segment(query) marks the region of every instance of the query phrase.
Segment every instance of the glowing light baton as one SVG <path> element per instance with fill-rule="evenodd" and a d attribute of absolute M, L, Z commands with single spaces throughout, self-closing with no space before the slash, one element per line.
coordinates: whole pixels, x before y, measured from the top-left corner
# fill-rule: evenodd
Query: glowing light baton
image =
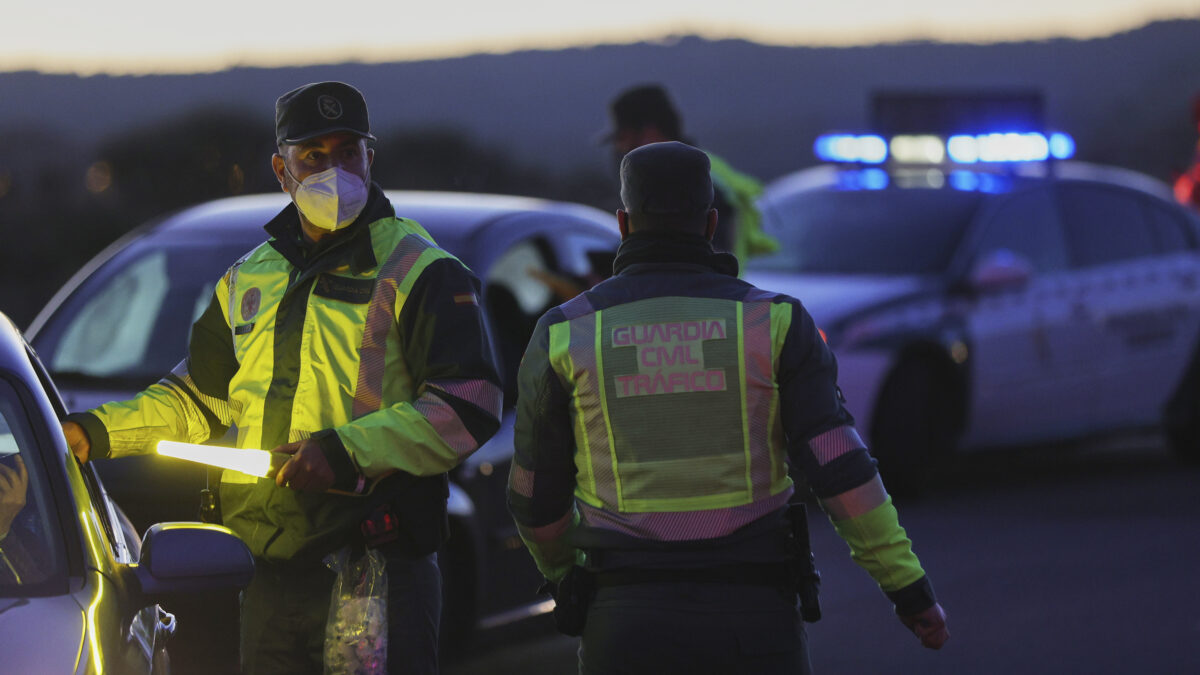
<path fill-rule="evenodd" d="M 169 441 L 157 442 L 156 450 L 158 454 L 216 467 L 232 470 L 258 477 L 268 477 L 274 459 L 280 467 L 289 458 L 286 454 L 254 449 L 242 449 Z M 378 482 L 395 472 L 389 471 L 375 479 L 368 479 L 359 473 L 356 487 L 352 490 L 328 489 L 327 493 L 355 496 L 372 493 Z"/>
<path fill-rule="evenodd" d="M 236 471 L 259 477 L 267 477 L 271 467 L 272 453 L 264 450 L 231 448 L 170 441 L 158 441 L 156 449 L 158 454 Z"/>

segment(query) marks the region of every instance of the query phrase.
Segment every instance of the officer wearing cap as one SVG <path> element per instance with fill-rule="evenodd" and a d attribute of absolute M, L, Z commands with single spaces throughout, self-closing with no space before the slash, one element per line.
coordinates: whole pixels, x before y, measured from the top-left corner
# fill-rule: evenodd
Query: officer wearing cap
<path fill-rule="evenodd" d="M 580 673 L 808 673 L 811 667 L 796 594 L 813 579 L 800 573 L 810 554 L 794 518 L 792 471 L 801 473 L 858 562 L 877 582 L 901 619 L 927 647 L 939 649 L 948 637 L 944 614 L 839 393 L 835 360 L 800 301 L 740 281 L 734 256 L 714 250 L 711 241 L 718 226 L 708 155 L 680 142 L 658 142 L 632 150 L 621 161 L 620 244 L 611 278 L 548 312 L 540 320 L 520 366 L 514 461 L 509 476 L 508 503 L 521 535 L 543 575 L 555 586 L 560 630 L 581 636 Z"/>
<path fill-rule="evenodd" d="M 718 250 L 732 251 L 743 263 L 750 257 L 773 253 L 779 250 L 779 243 L 761 229 L 761 215 L 755 203 L 763 188 L 759 180 L 736 170 L 727 162 L 709 151 L 711 179 L 716 189 L 715 198 L 721 222 L 713 241 Z M 610 143 L 615 157 L 618 161 L 628 152 L 647 143 L 677 141 L 694 144 L 683 132 L 681 118 L 666 90 L 659 84 L 640 84 L 622 91 L 610 104 L 611 130 L 605 134 L 604 140 Z"/>
<path fill-rule="evenodd" d="M 193 326 L 185 359 L 170 374 L 132 399 L 69 416 L 63 431 L 80 461 L 150 452 L 159 439 L 204 443 L 236 428 L 238 447 L 272 449 L 280 464 L 269 479 L 224 470 L 220 486 L 221 518 L 247 543 L 256 560 L 256 575 L 241 598 L 241 657 L 243 673 L 317 673 L 353 670 L 346 654 L 378 656 L 385 637 L 388 673 L 437 673 L 437 633 L 441 608 L 441 580 L 434 553 L 447 535 L 447 472 L 498 430 L 502 393 L 478 301 L 479 280 L 456 259 L 441 249 L 418 223 L 396 215 L 387 196 L 369 177 L 374 154 L 366 104 L 358 89 L 337 81 L 299 86 L 276 101 L 276 154 L 270 159 L 280 185 L 292 201 L 264 227 L 269 239 L 234 263 L 218 281 L 208 308 Z M 326 621 L 346 604 L 331 601 L 334 575 L 322 560 L 335 552 L 354 559 L 382 560 L 386 571 L 386 635 L 377 629 L 383 616 L 367 611 L 361 624 L 336 624 L 342 641 L 337 663 L 325 662 Z"/>

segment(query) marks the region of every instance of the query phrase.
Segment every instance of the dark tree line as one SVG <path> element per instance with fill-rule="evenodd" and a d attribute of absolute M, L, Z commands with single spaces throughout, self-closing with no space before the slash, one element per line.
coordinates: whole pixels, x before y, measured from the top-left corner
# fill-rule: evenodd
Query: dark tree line
<path fill-rule="evenodd" d="M 49 129 L 0 130 L 0 232 L 6 233 L 9 245 L 0 248 L 0 309 L 24 329 L 60 285 L 96 253 L 138 225 L 186 206 L 226 196 L 279 191 L 279 186 L 270 168 L 270 157 L 275 150 L 272 121 L 255 114 L 210 110 L 166 120 L 152 127 L 133 129 L 102 141 L 85 157 Z M 582 162 L 586 166 L 567 175 L 516 162 L 504 152 L 481 145 L 457 129 L 429 128 L 377 132 L 376 160 L 371 177 L 385 188 L 501 193 L 568 200 L 608 207 L 614 198 L 615 183 L 597 162 Z"/>

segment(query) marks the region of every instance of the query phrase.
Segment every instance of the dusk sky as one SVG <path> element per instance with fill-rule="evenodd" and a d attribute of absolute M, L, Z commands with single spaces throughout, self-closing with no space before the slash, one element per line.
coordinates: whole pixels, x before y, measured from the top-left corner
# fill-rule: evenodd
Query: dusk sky
<path fill-rule="evenodd" d="M 189 4 L 150 0 L 111 0 L 101 3 L 82 0 L 15 0 L 18 6 L 5 12 L 0 25 L 0 71 L 29 70 L 83 73 L 139 73 L 211 71 L 238 65 L 271 66 L 361 61 L 374 62 L 435 58 L 473 53 L 634 42 L 692 33 L 711 38 L 739 37 L 774 45 L 850 45 L 920 39 L 960 42 L 987 42 L 1058 37 L 1093 38 L 1130 29 L 1158 19 L 1200 18 L 1200 0 L 1011 0 L 987 2 L 972 0 L 750 0 L 716 3 L 675 0 L 608 0 L 600 3 L 577 0 L 458 0 L 454 2 L 381 2 L 377 0 L 328 1 L 306 0 L 269 4 L 250 0 L 214 0 Z"/>

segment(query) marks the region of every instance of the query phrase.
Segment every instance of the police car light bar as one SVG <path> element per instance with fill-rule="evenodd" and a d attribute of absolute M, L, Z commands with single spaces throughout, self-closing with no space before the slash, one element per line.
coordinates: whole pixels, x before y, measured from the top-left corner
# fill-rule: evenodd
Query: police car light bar
<path fill-rule="evenodd" d="M 875 164 L 883 163 L 887 159 L 888 151 L 887 143 L 881 136 L 873 135 L 832 134 L 819 136 L 814 145 L 814 150 L 817 156 L 824 161 Z"/>
<path fill-rule="evenodd" d="M 814 145 L 815 154 L 823 161 L 864 164 L 881 164 L 890 159 L 898 164 L 937 165 L 947 161 L 957 164 L 1038 162 L 1054 159 L 1067 159 L 1075 154 L 1075 141 L 1067 133 L 1055 132 L 1048 136 L 1035 132 L 997 132 L 977 135 L 954 135 L 944 140 L 936 135 L 897 135 L 886 141 L 879 135 L 832 134 L 819 136 Z"/>
<path fill-rule="evenodd" d="M 1053 133 L 1048 137 L 1040 133 L 1030 132 L 1028 133 L 997 133 L 977 135 L 958 135 L 950 137 L 947 142 L 947 153 L 954 162 L 962 164 L 970 164 L 978 162 L 1030 162 L 1045 161 L 1051 158 L 1058 159 L 1066 159 L 1074 155 L 1075 143 L 1069 135 L 1062 133 Z"/>

